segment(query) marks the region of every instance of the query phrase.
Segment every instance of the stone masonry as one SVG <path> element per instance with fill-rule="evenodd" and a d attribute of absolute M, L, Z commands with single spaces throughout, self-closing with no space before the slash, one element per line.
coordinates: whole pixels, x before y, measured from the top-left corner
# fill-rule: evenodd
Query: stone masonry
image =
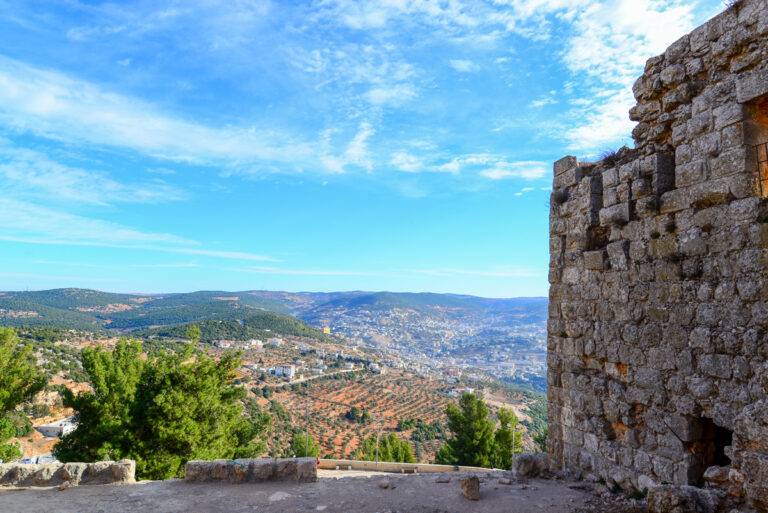
<path fill-rule="evenodd" d="M 759 509 L 768 508 L 768 203 L 761 192 L 755 145 L 768 142 L 768 0 L 743 0 L 671 45 L 664 54 L 651 58 L 632 89 L 638 104 L 630 110 L 630 118 L 638 123 L 633 132 L 635 149 L 624 148 L 596 163 L 581 163 L 573 156 L 556 161 L 550 216 L 550 311 L 548 329 L 549 454 L 555 466 L 575 467 L 628 489 L 643 489 L 662 484 L 715 486 Z"/>

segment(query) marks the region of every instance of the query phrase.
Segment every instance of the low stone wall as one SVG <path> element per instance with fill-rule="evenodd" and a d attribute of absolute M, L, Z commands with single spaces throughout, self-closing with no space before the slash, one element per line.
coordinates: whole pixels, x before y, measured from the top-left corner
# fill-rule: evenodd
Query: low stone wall
<path fill-rule="evenodd" d="M 210 461 L 191 461 L 186 464 L 185 471 L 185 482 L 200 482 L 223 481 L 234 483 L 249 483 L 265 481 L 278 481 L 313 482 L 317 480 L 317 463 L 315 458 L 272 459 L 267 458 L 263 459 L 243 459 L 231 460 L 221 459 Z"/>
<path fill-rule="evenodd" d="M 71 485 L 125 483 L 135 483 L 135 462 L 131 460 L 121 460 L 116 462 L 112 461 L 89 463 L 53 463 L 44 465 L 11 463 L 7 464 L 0 464 L 0 486 L 57 486 L 67 482 Z"/>

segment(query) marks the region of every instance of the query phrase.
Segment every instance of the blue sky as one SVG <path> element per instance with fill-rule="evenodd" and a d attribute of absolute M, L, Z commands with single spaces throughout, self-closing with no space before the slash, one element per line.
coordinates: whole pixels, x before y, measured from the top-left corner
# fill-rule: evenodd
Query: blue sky
<path fill-rule="evenodd" d="M 0 1 L 0 282 L 0 291 L 76 286 L 128 292 L 163 292 L 218 289 L 434 291 L 501 297 L 547 295 L 548 213 L 552 162 L 567 153 L 586 158 L 630 142 L 631 86 L 648 58 L 722 9 L 721 1 L 581 0 L 356 0 L 282 1 L 241 0 L 100 2 L 70 0 Z"/>

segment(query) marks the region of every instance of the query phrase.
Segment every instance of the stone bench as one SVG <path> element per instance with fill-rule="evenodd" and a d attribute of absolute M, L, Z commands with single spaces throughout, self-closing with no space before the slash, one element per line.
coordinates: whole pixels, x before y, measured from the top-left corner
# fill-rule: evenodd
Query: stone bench
<path fill-rule="evenodd" d="M 252 483 L 266 481 L 294 481 L 299 483 L 308 482 L 313 482 L 317 480 L 317 463 L 315 458 L 301 458 L 279 459 L 265 458 L 261 459 L 241 459 L 233 460 L 221 459 L 210 461 L 191 461 L 186 464 L 185 471 L 185 482 L 208 482 L 225 481 L 231 483 Z"/>

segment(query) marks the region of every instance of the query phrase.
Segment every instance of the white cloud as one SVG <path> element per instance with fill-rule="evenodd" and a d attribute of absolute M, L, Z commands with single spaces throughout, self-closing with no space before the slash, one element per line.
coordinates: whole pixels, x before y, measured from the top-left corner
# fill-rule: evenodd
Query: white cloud
<path fill-rule="evenodd" d="M 268 161 L 292 164 L 312 159 L 315 150 L 312 145 L 275 130 L 260 130 L 256 128 L 212 127 L 182 119 L 163 112 L 155 106 L 134 98 L 104 91 L 91 83 L 74 79 L 57 72 L 38 69 L 0 56 L 0 120 L 7 128 L 36 135 L 79 144 L 125 148 L 163 159 L 204 164 L 229 165 L 260 161 Z"/>
<path fill-rule="evenodd" d="M 450 60 L 450 64 L 456 71 L 464 73 L 473 72 L 479 70 L 479 66 L 475 63 L 469 60 L 464 60 L 458 59 L 456 60 Z"/>
<path fill-rule="evenodd" d="M 422 161 L 417 157 L 411 154 L 404 152 L 400 152 L 392 155 L 390 162 L 390 164 L 399 170 L 407 172 L 417 172 L 422 170 L 424 166 Z"/>
<path fill-rule="evenodd" d="M 353 271 L 329 270 L 299 269 L 287 269 L 272 267 L 247 267 L 249 268 L 232 269 L 239 272 L 259 274 L 280 275 L 323 276 L 378 276 L 381 274 Z"/>
<path fill-rule="evenodd" d="M 547 175 L 550 171 L 550 163 L 539 161 L 528 161 L 512 162 L 498 161 L 491 167 L 481 170 L 480 175 L 495 180 L 507 178 L 520 178 L 532 180 L 541 178 Z"/>
<path fill-rule="evenodd" d="M 80 202 L 101 205 L 119 202 L 134 203 L 146 203 L 184 199 L 187 195 L 177 188 L 159 180 L 136 184 L 124 184 L 110 178 L 106 173 L 67 166 L 51 160 L 48 156 L 36 151 L 26 149 L 9 147 L 0 142 L 0 181 L 7 192 L 48 199 L 54 201 Z"/>
<path fill-rule="evenodd" d="M 359 125 L 357 133 L 348 144 L 345 151 L 340 155 L 334 155 L 327 152 L 320 158 L 326 169 L 334 173 L 344 173 L 347 166 L 356 166 L 364 168 L 371 171 L 373 164 L 366 141 L 376 133 L 370 123 L 364 122 Z M 331 131 L 324 131 L 323 138 L 325 141 L 326 147 L 330 147 L 330 141 Z"/>
<path fill-rule="evenodd" d="M 145 232 L 113 222 L 85 217 L 55 210 L 31 203 L 0 197 L 0 240 L 33 244 L 54 245 L 93 246 L 135 249 L 251 261 L 274 261 L 274 259 L 261 255 L 243 252 L 211 250 L 203 248 L 199 242 L 167 233 Z"/>

